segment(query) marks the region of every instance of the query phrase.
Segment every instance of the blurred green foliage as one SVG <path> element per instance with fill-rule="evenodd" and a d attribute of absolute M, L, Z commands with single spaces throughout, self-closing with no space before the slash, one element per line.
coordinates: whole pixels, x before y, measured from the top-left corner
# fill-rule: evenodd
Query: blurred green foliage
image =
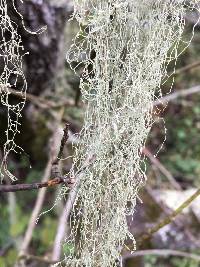
<path fill-rule="evenodd" d="M 200 186 L 200 147 L 199 143 L 200 123 L 200 108 L 197 103 L 200 101 L 200 97 L 196 97 L 193 100 L 194 105 L 188 107 L 180 106 L 178 111 L 175 115 L 173 109 L 169 111 L 165 117 L 167 132 L 167 138 L 165 146 L 165 150 L 161 157 L 161 161 L 165 162 L 165 166 L 172 172 L 173 176 L 179 180 L 187 182 L 192 186 Z"/>
<path fill-rule="evenodd" d="M 181 257 L 161 257 L 163 258 L 152 255 L 149 255 L 144 257 L 145 259 L 145 267 L 182 267 L 199 267 L 199 262 L 194 260 Z"/>

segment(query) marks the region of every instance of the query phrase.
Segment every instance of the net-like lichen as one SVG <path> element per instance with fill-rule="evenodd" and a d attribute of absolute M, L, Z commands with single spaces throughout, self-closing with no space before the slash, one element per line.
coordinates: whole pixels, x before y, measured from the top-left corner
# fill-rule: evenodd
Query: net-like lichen
<path fill-rule="evenodd" d="M 23 17 L 19 11 L 18 11 L 14 0 L 9 0 L 9 6 L 7 0 L 0 0 L 0 98 L 1 104 L 7 108 L 7 120 L 6 141 L 4 145 L 4 149 L 3 158 L 0 170 L 0 175 L 2 179 L 5 174 L 13 180 L 13 181 L 17 179 L 9 170 L 7 166 L 8 164 L 8 157 L 11 152 L 17 153 L 21 153 L 23 149 L 15 143 L 16 134 L 20 132 L 20 117 L 26 101 L 26 95 L 27 85 L 24 73 L 23 72 L 23 58 L 26 53 L 24 48 L 21 37 L 18 31 L 19 26 L 13 21 L 9 15 L 12 12 L 8 10 L 9 8 L 16 12 L 14 13 L 21 18 L 21 25 L 24 30 L 31 34 L 39 34 L 45 31 L 47 27 L 42 27 L 38 30 L 32 31 L 27 28 L 24 23 Z M 10 89 L 15 90 L 18 95 L 19 96 L 15 99 L 12 98 Z"/>
<path fill-rule="evenodd" d="M 11 151 L 16 152 L 21 152 L 22 149 L 15 143 L 15 136 L 19 131 L 21 112 L 25 104 L 26 97 L 25 96 L 27 86 L 25 77 L 23 73 L 22 63 L 22 59 L 25 53 L 21 38 L 18 32 L 18 25 L 12 21 L 8 14 L 8 6 L 6 0 L 0 0 L 0 20 L 1 18 L 0 27 L 0 63 L 1 61 L 0 88 L 1 102 L 7 109 L 7 124 L 8 126 L 6 132 L 6 142 L 4 145 L 4 154 L 2 163 L 1 168 L 1 174 L 3 177 L 3 173 L 9 176 L 12 180 L 16 180 L 16 177 L 12 174 L 10 172 L 7 167 L 8 156 Z M 21 96 L 14 101 L 10 99 L 10 88 L 15 89 Z"/>
<path fill-rule="evenodd" d="M 152 116 L 153 102 L 157 91 L 157 96 L 161 96 L 160 86 L 167 73 L 167 66 L 169 62 L 177 58 L 177 48 L 180 42 L 184 27 L 184 17 L 186 6 L 186 2 L 182 0 L 178 1 L 165 0 L 109 0 L 74 0 L 75 8 L 74 16 L 80 24 L 80 30 L 67 56 L 68 61 L 76 72 L 75 61 L 85 65 L 81 80 L 81 87 L 83 99 L 87 105 L 84 127 L 80 134 L 80 143 L 76 149 L 71 175 L 82 167 L 87 158 L 93 156 L 94 159 L 88 168 L 85 168 L 81 178 L 78 192 L 71 217 L 71 233 L 66 242 L 75 246 L 75 251 L 66 257 L 66 266 L 104 267 L 117 266 L 121 259 L 120 252 L 127 238 L 131 239 L 135 245 L 134 237 L 130 234 L 126 220 L 126 215 L 134 213 L 138 191 L 144 183 L 146 178 L 142 167 L 143 161 L 142 150 L 153 122 Z"/>

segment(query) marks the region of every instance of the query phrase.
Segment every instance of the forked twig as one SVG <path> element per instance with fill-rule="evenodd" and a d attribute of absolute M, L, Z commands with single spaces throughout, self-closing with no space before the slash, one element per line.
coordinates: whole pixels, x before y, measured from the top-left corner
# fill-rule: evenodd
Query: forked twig
<path fill-rule="evenodd" d="M 21 245 L 21 249 L 19 255 L 22 255 L 26 253 L 32 237 L 32 234 L 36 225 L 36 221 L 40 212 L 44 201 L 47 188 L 48 187 L 46 187 L 39 190 L 35 204 L 29 222 L 23 241 Z M 59 117 L 57 123 L 57 128 L 53 135 L 52 140 L 51 152 L 49 158 L 45 171 L 44 175 L 41 182 L 45 184 L 48 180 L 51 174 L 52 166 L 52 159 L 55 160 L 56 156 L 59 152 L 57 151 L 59 148 L 59 143 L 62 137 L 60 136 L 59 131 L 59 124 L 62 119 L 63 115 L 62 111 L 60 115 L 59 113 Z"/>

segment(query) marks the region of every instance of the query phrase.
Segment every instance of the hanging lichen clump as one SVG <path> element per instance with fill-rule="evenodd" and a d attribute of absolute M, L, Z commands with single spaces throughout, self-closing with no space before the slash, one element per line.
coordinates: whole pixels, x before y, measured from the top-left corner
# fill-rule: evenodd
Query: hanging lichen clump
<path fill-rule="evenodd" d="M 66 256 L 66 266 L 103 267 L 117 266 L 116 260 L 120 261 L 120 253 L 128 236 L 135 243 L 134 237 L 130 234 L 126 220 L 126 214 L 133 214 L 139 188 L 143 185 L 146 178 L 142 166 L 143 161 L 142 150 L 153 122 L 152 116 L 153 102 L 155 98 L 155 91 L 161 97 L 160 87 L 162 80 L 166 75 L 166 65 L 177 57 L 177 47 L 181 40 L 181 36 L 184 28 L 184 21 L 183 17 L 186 8 L 185 1 L 157 0 L 92 0 L 74 0 L 75 8 L 74 16 L 80 24 L 80 30 L 67 56 L 68 61 L 74 69 L 74 61 L 85 66 L 80 85 L 82 91 L 83 99 L 87 105 L 84 128 L 80 134 L 80 140 L 74 156 L 74 167 L 71 172 L 72 177 L 77 170 L 81 170 L 88 158 L 92 158 L 88 167 L 83 170 L 78 191 L 71 218 L 71 233 L 67 240 L 68 244 L 74 244 L 76 249 L 70 256 Z"/>
<path fill-rule="evenodd" d="M 1 62 L 0 87 L 1 102 L 7 109 L 7 121 L 8 127 L 6 131 L 6 142 L 4 145 L 4 152 L 3 159 L 0 172 L 3 177 L 3 173 L 9 176 L 12 180 L 16 180 L 16 177 L 12 175 L 9 171 L 7 167 L 8 156 L 11 151 L 15 152 L 21 152 L 22 149 L 15 143 L 15 137 L 18 132 L 19 134 L 19 128 L 20 124 L 19 120 L 21 116 L 21 112 L 25 104 L 26 97 L 25 96 L 27 86 L 22 67 L 22 59 L 25 54 L 21 39 L 17 31 L 18 27 L 10 18 L 8 14 L 8 8 L 6 0 L 1 0 L 0 3 L 0 45 L 0 64 Z M 18 93 L 22 95 L 18 98 L 14 100 L 16 101 L 10 99 L 10 88 L 15 89 L 17 94 Z"/>

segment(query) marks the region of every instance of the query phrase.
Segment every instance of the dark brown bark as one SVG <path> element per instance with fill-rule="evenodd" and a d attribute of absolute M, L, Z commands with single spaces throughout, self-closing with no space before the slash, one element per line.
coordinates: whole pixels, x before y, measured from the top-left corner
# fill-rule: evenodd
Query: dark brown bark
<path fill-rule="evenodd" d="M 29 30 L 33 32 L 39 30 L 42 26 L 47 26 L 47 30 L 40 34 L 31 34 L 24 29 L 21 18 L 14 9 L 12 5 L 12 1 L 8 0 L 9 12 L 10 17 L 19 25 L 19 33 L 22 37 L 22 40 L 25 50 L 30 53 L 24 57 L 25 73 L 28 85 L 28 92 L 33 94 L 38 95 L 45 91 L 46 89 L 50 90 L 54 90 L 54 83 L 60 69 L 64 67 L 65 58 L 63 57 L 64 31 L 67 20 L 72 12 L 71 8 L 70 1 L 60 1 L 58 0 L 56 4 L 50 0 L 25 0 L 22 4 L 20 0 L 16 0 L 16 7 L 23 17 L 25 26 Z"/>

